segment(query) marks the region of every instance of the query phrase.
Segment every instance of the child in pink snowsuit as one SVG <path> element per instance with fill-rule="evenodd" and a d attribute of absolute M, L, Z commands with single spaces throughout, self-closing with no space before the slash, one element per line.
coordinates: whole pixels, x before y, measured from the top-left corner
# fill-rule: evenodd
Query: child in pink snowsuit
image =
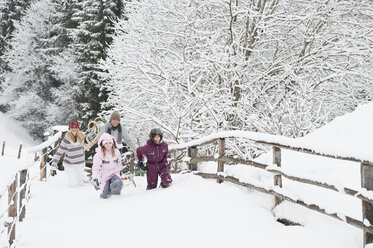
<path fill-rule="evenodd" d="M 168 151 L 168 144 L 162 141 L 163 135 L 162 131 L 159 129 L 152 129 L 149 136 L 150 139 L 148 140 L 146 145 L 138 148 L 136 150 L 138 161 L 138 166 L 142 169 L 147 171 L 147 190 L 153 189 L 157 187 L 158 179 L 158 175 L 160 176 L 161 180 L 160 186 L 164 188 L 168 187 L 172 182 L 172 180 L 169 171 L 169 166 L 167 161 Z M 143 154 L 147 157 L 147 166 L 144 166 L 142 159 Z"/>
<path fill-rule="evenodd" d="M 93 159 L 92 174 L 92 178 L 93 184 L 96 190 L 103 189 L 100 197 L 104 199 L 108 198 L 112 195 L 120 195 L 123 184 L 120 176 L 120 172 L 122 168 L 121 155 L 119 150 L 122 145 L 118 145 L 115 138 L 108 133 L 104 133 L 100 138 L 98 142 L 98 146 L 96 149 L 96 153 Z"/>

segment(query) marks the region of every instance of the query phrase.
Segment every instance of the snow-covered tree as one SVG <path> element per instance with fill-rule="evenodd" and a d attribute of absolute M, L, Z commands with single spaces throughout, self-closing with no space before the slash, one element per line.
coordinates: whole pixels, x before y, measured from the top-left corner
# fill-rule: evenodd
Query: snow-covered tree
<path fill-rule="evenodd" d="M 67 33 L 63 26 L 59 23 L 63 15 L 59 10 L 60 5 L 50 0 L 40 0 L 31 4 L 21 21 L 15 24 L 16 29 L 9 43 L 10 47 L 3 56 L 9 67 L 10 71 L 5 74 L 5 81 L 1 99 L 1 104 L 8 104 L 10 108 L 9 112 L 14 119 L 22 121 L 24 126 L 28 128 L 33 135 L 37 136 L 41 136 L 46 128 L 56 124 L 63 123 L 70 118 L 77 115 L 73 99 L 74 93 L 76 86 L 77 76 L 74 70 L 78 67 L 75 63 L 72 53 L 64 44 L 64 37 Z"/>
<path fill-rule="evenodd" d="M 372 4 L 368 1 L 305 1 L 271 0 L 238 1 L 190 0 L 178 1 L 145 0 L 141 1 L 128 1 L 128 19 L 117 24 L 117 35 L 108 53 L 108 58 L 102 64 L 102 69 L 107 71 L 109 97 L 106 106 L 119 109 L 134 130 L 143 137 L 154 124 L 163 127 L 176 143 L 184 137 L 188 138 L 223 129 L 251 130 L 297 137 L 302 136 L 311 130 L 324 124 L 336 116 L 352 110 L 359 103 L 372 99 L 372 47 Z"/>
<path fill-rule="evenodd" d="M 21 16 L 23 12 L 29 5 L 31 1 L 29 0 L 1 0 L 0 3 L 0 93 L 2 90 L 2 84 L 4 79 L 3 76 L 4 73 L 8 68 L 5 62 L 2 57 L 8 45 L 8 42 L 10 39 L 14 30 L 14 24 L 13 26 L 14 21 L 20 20 Z M 5 111 L 6 105 L 0 105 L 0 111 Z"/>
<path fill-rule="evenodd" d="M 339 115 L 354 109 L 358 103 L 371 100 L 372 78 L 373 74 L 369 69 L 372 65 L 372 34 L 368 31 L 372 26 L 372 4 L 368 1 L 279 1 L 271 18 L 260 24 L 260 37 L 250 52 L 246 81 L 250 91 L 256 92 L 250 99 L 247 110 L 255 114 L 255 129 L 266 132 L 283 134 L 290 136 L 301 136 Z"/>
<path fill-rule="evenodd" d="M 31 0 L 4 0 L 0 1 L 0 57 L 2 56 L 4 51 L 7 46 L 7 42 L 11 37 L 11 35 L 14 30 L 14 21 L 19 21 L 21 17 L 23 12 L 30 4 Z"/>
<path fill-rule="evenodd" d="M 108 72 L 109 81 L 106 86 L 110 94 L 107 104 L 120 110 L 125 117 L 142 137 L 146 137 L 151 127 L 158 125 L 164 128 L 176 143 L 184 137 L 193 137 L 205 132 L 217 131 L 224 126 L 224 105 L 231 100 L 224 95 L 229 94 L 229 90 L 221 81 L 214 72 L 218 66 L 214 63 L 226 55 L 223 48 L 227 45 L 218 32 L 225 17 L 216 17 L 216 13 L 220 13 L 224 10 L 218 5 L 210 8 L 190 1 L 143 1 L 127 3 L 132 9 L 127 15 L 129 21 L 123 20 L 118 24 L 117 35 L 108 54 L 108 58 L 101 67 Z"/>
<path fill-rule="evenodd" d="M 95 118 L 101 110 L 101 102 L 106 101 L 107 97 L 106 91 L 102 87 L 103 81 L 100 77 L 102 71 L 98 66 L 99 61 L 106 58 L 106 50 L 108 46 L 112 41 L 112 36 L 114 32 L 114 24 L 117 19 L 121 17 L 123 9 L 123 4 L 121 0 L 110 1 L 102 0 L 86 0 L 76 3 L 76 8 L 72 18 L 79 23 L 75 31 L 75 41 L 73 45 L 75 53 L 77 57 L 77 62 L 81 65 L 78 98 L 80 109 L 83 115 L 81 118 L 87 122 L 91 119 Z"/>

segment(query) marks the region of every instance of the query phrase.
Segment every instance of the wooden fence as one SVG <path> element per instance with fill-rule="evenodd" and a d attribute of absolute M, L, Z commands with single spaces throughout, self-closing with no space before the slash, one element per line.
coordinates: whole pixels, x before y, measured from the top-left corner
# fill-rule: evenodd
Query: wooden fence
<path fill-rule="evenodd" d="M 40 161 L 39 165 L 40 169 L 39 168 L 40 173 L 38 175 L 30 176 L 29 167 L 17 172 L 12 183 L 8 187 L 7 194 L 0 192 L 0 199 L 6 195 L 8 196 L 8 206 L 4 212 L 0 212 L 0 220 L 3 216 L 8 215 L 8 217 L 3 225 L 8 227 L 7 232 L 9 247 L 12 247 L 16 237 L 16 227 L 17 223 L 23 221 L 26 213 L 26 208 L 30 195 L 30 181 L 38 176 L 40 181 L 44 181 L 48 178 L 47 171 L 47 167 L 61 142 L 66 132 L 58 131 L 55 130 L 53 134 L 45 133 L 44 138 L 44 142 L 41 144 L 28 150 L 27 152 L 34 152 L 35 156 L 34 161 Z M 129 168 L 131 172 L 135 171 L 135 166 L 133 158 L 129 162 Z M 6 142 L 3 140 L 1 156 L 6 155 Z M 18 159 L 21 157 L 22 143 L 19 148 Z M 55 171 L 50 170 L 51 176 L 55 175 Z M 60 163 L 58 163 L 59 169 L 64 170 Z M 3 235 L 2 231 L 0 235 Z M 85 169 L 89 171 L 90 169 Z"/>
<path fill-rule="evenodd" d="M 320 152 L 310 148 L 294 145 L 291 139 L 283 137 L 280 140 L 278 136 L 265 135 L 261 136 L 256 133 L 246 132 L 223 132 L 190 142 L 178 145 L 170 146 L 169 152 L 175 154 L 182 151 L 189 157 L 189 169 L 193 171 L 197 171 L 197 164 L 201 162 L 212 161 L 216 161 L 218 164 L 216 173 L 195 173 L 205 178 L 216 179 L 217 183 L 227 181 L 273 195 L 275 198 L 275 205 L 277 205 L 283 200 L 298 204 L 312 210 L 329 216 L 354 226 L 364 231 L 363 241 L 365 245 L 373 242 L 373 226 L 365 224 L 364 220 L 368 220 L 370 224 L 373 223 L 373 199 L 367 197 L 360 192 L 373 190 L 373 162 L 350 156 L 344 156 L 337 154 L 328 154 Z M 361 189 L 357 190 L 344 187 L 342 191 L 340 187 L 319 182 L 310 179 L 289 175 L 281 171 L 281 150 L 284 149 L 326 157 L 335 159 L 352 161 L 360 163 L 361 171 Z M 282 178 L 286 178 L 293 181 L 316 186 L 335 191 L 354 197 L 362 201 L 363 221 L 352 218 L 347 216 L 343 217 L 335 213 L 331 213 L 320 207 L 316 204 L 309 204 L 298 199 L 293 199 L 289 196 L 285 195 L 280 189 L 282 186 Z M 273 165 L 262 164 L 254 161 L 241 159 L 225 155 L 226 147 L 226 139 L 236 139 L 238 138 L 244 138 L 251 142 L 262 145 L 271 147 L 273 152 Z M 268 188 L 247 183 L 242 182 L 237 178 L 230 176 L 225 176 L 224 171 L 224 167 L 225 163 L 246 165 L 265 170 L 273 174 L 273 183 L 274 187 Z M 218 141 L 218 157 L 214 156 L 198 156 L 198 148 L 208 144 L 212 144 Z"/>
<path fill-rule="evenodd" d="M 183 144 L 170 146 L 169 152 L 174 155 L 171 159 L 176 160 L 182 158 L 186 153 L 189 158 L 189 169 L 193 171 L 197 171 L 197 164 L 206 161 L 216 161 L 218 164 L 216 173 L 195 173 L 205 178 L 215 178 L 218 184 L 227 181 L 263 192 L 274 196 L 276 206 L 283 200 L 298 204 L 310 209 L 337 219 L 354 226 L 364 231 L 364 244 L 373 243 L 373 226 L 364 224 L 366 219 L 373 224 L 373 200 L 360 192 L 368 191 L 368 193 L 372 193 L 373 187 L 373 162 L 352 156 L 345 156 L 338 154 L 325 154 L 310 147 L 298 146 L 290 141 L 283 138 L 279 140 L 277 136 L 265 135 L 265 136 L 247 132 L 231 132 L 223 132 L 197 140 Z M 336 159 L 352 161 L 360 163 L 361 171 L 361 189 L 358 190 L 345 187 L 341 190 L 341 188 L 325 183 L 318 182 L 310 179 L 289 175 L 281 171 L 281 149 L 291 150 Z M 282 178 L 286 178 L 290 180 L 320 187 L 330 190 L 339 192 L 356 198 L 362 200 L 363 221 L 352 218 L 347 216 L 343 217 L 335 213 L 331 213 L 315 204 L 310 204 L 297 199 L 293 199 L 279 190 L 282 186 Z M 6 211 L 8 217 L 6 222 L 8 235 L 9 243 L 9 247 L 13 244 L 16 233 L 16 224 L 24 219 L 26 212 L 26 207 L 29 197 L 29 186 L 31 178 L 28 167 L 18 172 L 15 177 L 13 182 L 8 187 L 8 207 Z M 241 159 L 225 155 L 226 149 L 226 139 L 236 139 L 239 138 L 245 138 L 251 142 L 271 147 L 273 152 L 273 163 L 277 168 L 272 165 L 263 164 L 255 161 Z M 225 176 L 224 171 L 224 166 L 226 163 L 235 164 L 242 164 L 262 169 L 273 174 L 273 187 L 269 189 L 264 187 L 242 182 L 237 178 L 230 176 Z M 40 160 L 40 180 L 45 180 L 47 175 L 46 166 L 55 152 L 58 145 L 62 138 L 62 132 L 55 132 L 53 136 L 45 135 L 45 142 L 29 151 L 36 153 L 35 160 Z M 198 148 L 218 141 L 218 156 L 199 156 Z M 2 154 L 6 153 L 5 142 L 3 142 L 2 150 Z M 18 154 L 20 159 L 22 147 L 21 145 Z M 0 212 L 0 219 L 5 214 Z M 177 157 L 175 153 L 181 151 Z M 6 194 L 0 194 L 0 198 Z"/>
<path fill-rule="evenodd" d="M 4 223 L 0 223 L 1 224 L 8 228 L 1 231 L 0 235 L 3 235 L 3 232 L 7 231 L 7 238 L 9 243 L 9 247 L 14 247 L 14 243 L 16 236 L 16 229 L 17 223 L 22 222 L 26 214 L 26 207 L 30 197 L 30 181 L 38 176 L 40 181 L 45 181 L 47 177 L 47 168 L 48 163 L 51 159 L 50 155 L 54 154 L 57 146 L 61 139 L 62 133 L 55 131 L 53 137 L 46 133 L 43 141 L 46 141 L 33 149 L 26 151 L 29 152 L 35 152 L 34 162 L 41 160 L 40 161 L 40 174 L 34 176 L 30 176 L 30 167 L 33 161 L 29 161 L 29 165 L 24 165 L 25 168 L 15 173 L 13 181 L 4 192 L 0 193 L 0 198 L 8 196 L 8 206 L 4 211 L 0 213 L 0 220 L 7 215 Z M 1 156 L 6 155 L 6 142 L 3 140 Z M 20 159 L 22 150 L 22 143 L 19 148 L 17 158 Z M 12 166 L 11 164 L 6 166 Z"/>
<path fill-rule="evenodd" d="M 7 207 L 4 212 L 0 212 L 0 217 L 4 217 L 7 213 L 8 216 L 2 226 L 7 227 L 7 229 L 2 229 L 2 233 L 7 230 L 7 235 L 10 245 L 12 244 L 15 238 L 16 222 L 22 222 L 25 216 L 26 212 L 26 205 L 29 195 L 29 186 L 28 182 L 29 178 L 29 172 L 28 168 L 26 168 L 21 170 L 16 173 L 13 181 L 8 187 L 8 189 L 0 194 L 0 198 L 7 196 L 8 198 L 8 203 Z M 20 159 L 22 150 L 22 144 L 19 146 L 17 158 Z M 3 141 L 2 150 L 1 156 L 4 156 L 5 152 L 5 143 L 7 142 Z"/>

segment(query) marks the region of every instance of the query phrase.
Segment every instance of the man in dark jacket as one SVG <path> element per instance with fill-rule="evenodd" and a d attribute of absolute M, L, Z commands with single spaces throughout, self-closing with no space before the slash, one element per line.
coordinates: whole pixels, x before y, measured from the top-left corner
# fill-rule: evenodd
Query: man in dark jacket
<path fill-rule="evenodd" d="M 142 169 L 147 171 L 147 189 L 153 189 L 157 187 L 158 179 L 158 175 L 160 176 L 161 180 L 160 186 L 164 188 L 169 187 L 172 181 L 169 171 L 169 166 L 167 161 L 168 151 L 168 144 L 162 141 L 163 137 L 163 132 L 159 129 L 152 129 L 149 136 L 150 139 L 148 140 L 146 145 L 138 148 L 136 150 L 138 161 L 138 166 Z M 142 160 L 144 154 L 147 158 L 147 166 L 144 166 Z"/>

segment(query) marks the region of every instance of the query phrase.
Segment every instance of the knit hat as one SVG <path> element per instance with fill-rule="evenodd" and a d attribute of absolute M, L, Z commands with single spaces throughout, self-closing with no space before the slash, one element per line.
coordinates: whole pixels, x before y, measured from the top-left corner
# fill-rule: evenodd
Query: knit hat
<path fill-rule="evenodd" d="M 72 128 L 80 128 L 80 124 L 76 121 L 72 121 L 71 123 L 70 121 L 68 125 L 69 129 Z"/>
<path fill-rule="evenodd" d="M 107 133 L 105 133 L 101 135 L 98 141 L 98 147 L 96 148 L 96 152 L 100 151 L 103 145 L 104 141 L 104 140 L 108 140 L 108 139 L 112 141 L 114 145 L 114 147 L 118 148 L 119 149 L 123 148 L 123 145 L 122 144 L 118 144 L 115 138 L 116 137 L 114 137 Z"/>
<path fill-rule="evenodd" d="M 153 140 L 155 136 L 160 136 L 160 137 L 162 141 L 163 136 L 163 132 L 159 129 L 157 128 L 155 128 L 151 130 L 149 136 L 150 139 Z"/>
<path fill-rule="evenodd" d="M 118 111 L 114 111 L 111 115 L 110 117 L 110 121 L 113 120 L 119 120 L 120 122 L 120 113 Z"/>

